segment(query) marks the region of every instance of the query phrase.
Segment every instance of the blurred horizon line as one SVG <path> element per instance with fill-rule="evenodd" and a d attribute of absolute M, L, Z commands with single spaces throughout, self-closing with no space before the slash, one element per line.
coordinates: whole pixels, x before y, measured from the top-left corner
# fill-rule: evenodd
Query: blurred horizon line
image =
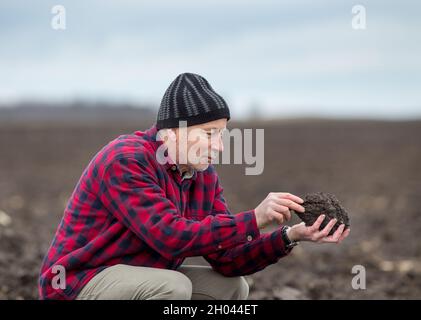
<path fill-rule="evenodd" d="M 97 118 L 102 118 L 106 119 L 113 115 L 119 118 L 130 118 L 137 115 L 141 118 L 150 120 L 155 117 L 159 109 L 159 105 L 155 103 L 145 103 L 135 102 L 127 100 L 114 101 L 103 99 L 82 99 L 78 98 L 70 100 L 39 100 L 31 101 L 22 99 L 22 100 L 8 103 L 0 102 L 0 122 L 9 121 L 20 121 L 35 120 L 40 121 L 57 120 L 72 115 L 79 120 L 83 120 L 83 115 L 87 116 L 87 120 L 94 120 Z M 342 115 L 323 112 L 311 112 L 304 114 L 289 112 L 281 113 L 270 113 L 266 114 L 258 108 L 259 104 L 255 103 L 256 108 L 247 110 L 240 117 L 235 114 L 232 115 L 232 121 L 236 122 L 249 121 L 271 121 L 286 120 L 290 121 L 297 120 L 321 120 L 368 121 L 417 121 L 421 120 L 421 113 L 407 116 L 373 115 Z M 290 107 L 282 106 L 283 111 Z"/>

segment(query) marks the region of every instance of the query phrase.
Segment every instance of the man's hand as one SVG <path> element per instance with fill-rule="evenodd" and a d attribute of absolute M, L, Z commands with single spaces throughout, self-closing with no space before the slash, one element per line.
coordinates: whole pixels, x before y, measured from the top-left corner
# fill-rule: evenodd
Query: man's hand
<path fill-rule="evenodd" d="M 291 214 L 289 209 L 293 209 L 297 212 L 303 212 L 306 210 L 301 205 L 304 201 L 300 198 L 296 196 L 289 193 L 280 193 L 272 192 L 255 208 L 255 212 L 257 224 L 258 228 L 260 229 L 275 221 L 280 224 L 291 219 Z"/>
<path fill-rule="evenodd" d="M 345 225 L 343 224 L 340 225 L 333 235 L 329 236 L 328 235 L 331 230 L 338 220 L 333 219 L 325 226 L 326 227 L 319 232 L 319 228 L 323 221 L 326 215 L 320 215 L 317 219 L 312 226 L 307 227 L 304 222 L 293 226 L 288 230 L 287 235 L 290 240 L 295 241 L 310 241 L 318 243 L 339 243 L 345 239 L 349 235 L 350 231 L 349 228 L 344 231 Z"/>

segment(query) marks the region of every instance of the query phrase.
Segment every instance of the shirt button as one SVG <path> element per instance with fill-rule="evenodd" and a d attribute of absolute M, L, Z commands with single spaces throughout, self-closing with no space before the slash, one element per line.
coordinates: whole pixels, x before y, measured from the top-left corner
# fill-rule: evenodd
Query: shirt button
<path fill-rule="evenodd" d="M 177 169 L 175 165 L 174 164 L 171 168 L 172 171 L 176 171 L 176 169 Z"/>
<path fill-rule="evenodd" d="M 253 238 L 250 234 L 249 236 L 248 234 L 247 239 L 249 242 L 253 240 Z"/>
<path fill-rule="evenodd" d="M 218 249 L 222 249 L 222 245 L 218 245 Z"/>

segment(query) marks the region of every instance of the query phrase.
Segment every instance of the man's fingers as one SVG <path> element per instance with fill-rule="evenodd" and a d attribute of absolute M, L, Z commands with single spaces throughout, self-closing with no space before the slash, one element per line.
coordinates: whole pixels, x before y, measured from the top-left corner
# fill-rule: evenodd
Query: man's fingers
<path fill-rule="evenodd" d="M 328 224 L 319 232 L 314 235 L 314 236 L 316 239 L 317 240 L 322 240 L 322 239 L 327 237 L 333 227 L 336 224 L 337 220 L 335 219 L 331 219 Z"/>
<path fill-rule="evenodd" d="M 274 192 L 275 195 L 281 198 L 286 198 L 291 200 L 297 203 L 303 204 L 304 200 L 297 196 L 290 193 L 278 192 Z"/>
<path fill-rule="evenodd" d="M 321 215 L 320 215 L 310 228 L 312 232 L 317 232 L 319 229 L 321 225 L 325 218 L 325 215 L 323 214 Z"/>
<path fill-rule="evenodd" d="M 324 242 L 329 242 L 338 243 L 339 240 L 341 235 L 342 235 L 345 225 L 343 224 L 341 224 L 334 233 L 333 235 L 329 236 L 326 237 Z"/>
<path fill-rule="evenodd" d="M 345 226 L 343 223 L 340 228 L 339 227 L 335 234 L 329 237 L 327 237 L 325 242 L 333 242 L 338 244 L 342 242 L 349 234 L 350 233 L 350 229 L 349 228 L 344 231 L 342 230 L 346 227 Z M 336 234 L 341 227 L 341 233 L 340 233 L 338 238 L 335 237 Z"/>
<path fill-rule="evenodd" d="M 272 203 L 272 208 L 274 211 L 279 213 L 285 216 L 285 217 L 288 222 L 291 218 L 291 214 L 288 207 L 274 203 L 273 205 Z"/>
<path fill-rule="evenodd" d="M 350 233 L 350 228 L 349 228 L 345 230 L 340 237 L 338 241 L 338 243 L 342 242 Z"/>
<path fill-rule="evenodd" d="M 271 212 L 270 212 L 273 218 L 278 224 L 282 224 L 284 221 L 284 215 L 280 213 L 279 213 L 272 209 Z"/>
<path fill-rule="evenodd" d="M 337 229 L 332 236 L 332 238 L 334 242 L 338 242 L 344 230 L 345 226 L 344 224 L 341 224 Z"/>
<path fill-rule="evenodd" d="M 337 221 L 337 219 L 333 219 L 329 221 L 329 222 L 322 231 L 322 232 L 326 237 L 330 232 L 332 228 L 333 228 Z"/>
<path fill-rule="evenodd" d="M 282 214 L 277 213 L 275 216 L 275 218 L 278 224 L 282 224 L 284 221 L 284 215 Z"/>
<path fill-rule="evenodd" d="M 299 213 L 305 212 L 305 211 L 304 207 L 293 201 L 288 199 L 282 198 L 277 198 L 279 199 L 275 200 L 278 204 L 282 205 L 294 210 Z"/>

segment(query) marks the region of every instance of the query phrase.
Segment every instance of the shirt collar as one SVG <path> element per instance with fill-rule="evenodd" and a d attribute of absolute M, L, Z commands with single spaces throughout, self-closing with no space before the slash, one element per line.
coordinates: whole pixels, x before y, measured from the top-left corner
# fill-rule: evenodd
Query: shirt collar
<path fill-rule="evenodd" d="M 197 175 L 197 170 L 193 169 L 195 168 L 190 167 L 190 170 L 182 174 L 178 164 L 173 161 L 171 157 L 168 156 L 168 150 L 165 150 L 164 156 L 165 155 L 166 156 L 168 161 L 160 165 L 164 166 L 167 171 L 170 170 L 173 172 L 178 172 L 178 173 L 182 180 L 189 179 L 196 179 Z M 153 147 L 155 154 L 158 149 L 163 143 L 163 141 L 159 139 L 157 139 L 157 135 L 159 130 L 156 128 L 156 124 L 155 123 L 152 127 L 145 131 L 146 137 L 147 135 L 147 140 L 149 140 L 153 146 Z"/>

